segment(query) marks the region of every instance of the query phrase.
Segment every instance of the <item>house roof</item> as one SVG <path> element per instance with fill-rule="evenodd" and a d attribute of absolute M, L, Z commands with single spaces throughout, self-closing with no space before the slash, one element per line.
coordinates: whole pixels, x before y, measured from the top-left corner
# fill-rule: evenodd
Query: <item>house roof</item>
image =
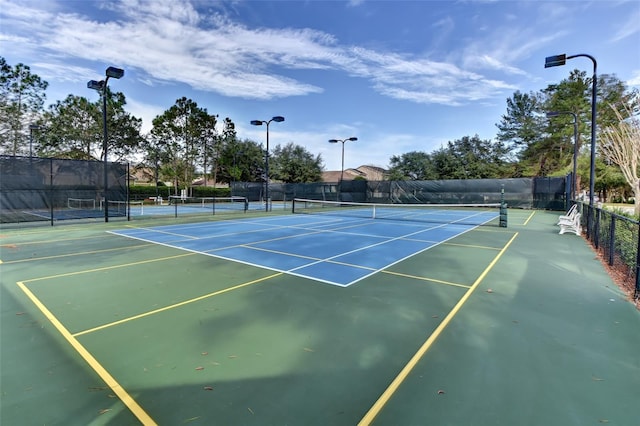
<path fill-rule="evenodd" d="M 354 169 L 353 168 L 345 169 L 343 174 L 340 170 L 336 171 L 326 171 L 322 173 L 322 180 L 325 182 L 340 182 L 341 173 L 343 180 L 353 180 L 357 177 L 361 177 L 367 180 L 377 181 L 380 180 L 384 180 L 387 172 L 385 169 L 376 166 L 364 165 Z"/>

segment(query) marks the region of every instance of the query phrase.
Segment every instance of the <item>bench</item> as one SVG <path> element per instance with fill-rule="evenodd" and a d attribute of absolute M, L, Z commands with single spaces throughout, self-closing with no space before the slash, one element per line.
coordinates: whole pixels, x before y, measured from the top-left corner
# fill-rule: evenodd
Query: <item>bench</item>
<path fill-rule="evenodd" d="M 565 217 L 561 217 L 558 223 L 560 227 L 559 234 L 563 234 L 566 232 L 572 232 L 576 234 L 576 235 L 580 235 L 581 231 L 581 225 L 580 221 L 581 215 L 580 213 L 576 213 L 571 217 L 567 216 Z"/>
<path fill-rule="evenodd" d="M 162 196 L 157 196 L 159 197 L 149 197 L 149 201 L 150 200 L 156 204 L 161 205 L 166 205 L 162 203 L 164 201 Z"/>
<path fill-rule="evenodd" d="M 569 220 L 570 221 L 574 219 L 577 213 L 578 214 L 579 213 L 577 204 L 574 204 L 568 211 L 565 215 L 560 215 L 559 218 L 557 225 L 558 224 L 559 226 L 561 222 Z"/>

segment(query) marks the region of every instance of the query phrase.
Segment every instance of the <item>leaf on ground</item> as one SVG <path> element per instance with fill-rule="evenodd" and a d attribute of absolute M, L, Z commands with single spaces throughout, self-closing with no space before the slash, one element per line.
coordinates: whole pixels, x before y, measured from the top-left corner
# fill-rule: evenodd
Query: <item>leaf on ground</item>
<path fill-rule="evenodd" d="M 204 386 L 204 388 L 203 389 L 208 391 L 212 391 L 213 389 L 213 387 L 209 386 Z"/>

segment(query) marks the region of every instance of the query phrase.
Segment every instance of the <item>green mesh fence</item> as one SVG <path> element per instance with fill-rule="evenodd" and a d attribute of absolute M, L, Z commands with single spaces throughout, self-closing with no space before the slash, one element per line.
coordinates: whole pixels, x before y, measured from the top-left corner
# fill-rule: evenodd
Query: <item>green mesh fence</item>
<path fill-rule="evenodd" d="M 83 219 L 93 219 L 105 217 L 104 163 L 97 161 L 87 161 L 59 159 L 6 156 L 0 156 L 0 223 L 13 223 L 43 221 L 49 221 L 53 224 L 56 220 Z M 108 163 L 107 168 L 108 189 L 105 197 L 110 201 L 128 202 L 128 164 Z M 107 217 L 123 216 L 127 213 L 120 209 L 110 212 L 107 205 Z"/>

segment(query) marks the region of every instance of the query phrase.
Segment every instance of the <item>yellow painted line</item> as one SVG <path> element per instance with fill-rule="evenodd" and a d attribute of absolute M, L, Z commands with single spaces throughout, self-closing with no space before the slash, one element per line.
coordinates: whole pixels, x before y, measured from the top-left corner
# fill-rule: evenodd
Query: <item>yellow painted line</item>
<path fill-rule="evenodd" d="M 185 253 L 178 255 L 135 262 L 124 264 L 115 265 L 87 270 L 78 271 L 43 277 L 25 280 L 23 282 L 32 282 L 63 277 L 83 274 L 103 271 L 127 267 L 140 265 L 144 264 L 157 262 L 179 258 L 194 255 L 199 253 L 193 253 Z"/>
<path fill-rule="evenodd" d="M 147 247 L 155 244 L 148 243 L 150 244 L 145 244 L 107 249 L 100 250 L 86 251 L 58 255 L 28 258 L 7 261 L 6 264 L 12 264 L 17 263 L 34 261 L 47 260 L 68 257 L 87 255 L 95 254 L 128 249 L 135 248 Z"/>
<path fill-rule="evenodd" d="M 27 287 L 23 282 L 18 282 L 17 284 L 27 296 L 42 313 L 78 353 L 110 388 L 140 421 L 143 425 L 155 425 L 157 424 L 129 394 L 91 354 L 85 347 L 81 345 L 78 341 L 46 307 Z"/>
<path fill-rule="evenodd" d="M 431 278 L 423 277 L 407 274 L 401 273 L 385 270 L 382 271 L 382 273 L 413 279 L 432 282 L 440 284 L 444 284 L 446 285 L 467 288 L 467 289 L 471 287 L 470 285 L 459 284 Z"/>
<path fill-rule="evenodd" d="M 499 251 L 501 248 L 492 247 L 488 246 L 473 245 L 469 244 L 449 243 L 446 242 L 441 245 L 443 245 L 452 246 L 470 248 L 475 248 L 493 250 Z"/>
<path fill-rule="evenodd" d="M 22 246 L 31 245 L 46 244 L 72 241 L 83 240 L 89 239 L 96 240 L 96 236 L 89 236 L 85 237 L 80 237 L 64 238 L 52 240 L 32 241 L 21 242 L 9 243 L 3 243 L 0 247 L 11 245 Z"/>
<path fill-rule="evenodd" d="M 241 284 L 221 290 L 201 296 L 161 308 L 150 311 L 137 315 L 90 329 L 75 333 L 71 336 L 76 337 L 111 327 L 138 319 L 153 315 L 162 312 L 212 297 L 265 281 L 283 274 L 284 273 L 277 273 L 271 275 Z"/>
<path fill-rule="evenodd" d="M 473 293 L 488 273 L 494 266 L 518 235 L 516 232 L 512 237 L 478 278 L 434 331 L 396 377 L 361 420 L 358 424 L 359 426 L 370 425 L 375 418 L 404 381 L 423 356 L 433 344 Z"/>
<path fill-rule="evenodd" d="M 527 226 L 528 222 L 532 219 L 535 214 L 535 211 L 533 211 L 525 221 L 523 225 L 526 226 Z"/>

